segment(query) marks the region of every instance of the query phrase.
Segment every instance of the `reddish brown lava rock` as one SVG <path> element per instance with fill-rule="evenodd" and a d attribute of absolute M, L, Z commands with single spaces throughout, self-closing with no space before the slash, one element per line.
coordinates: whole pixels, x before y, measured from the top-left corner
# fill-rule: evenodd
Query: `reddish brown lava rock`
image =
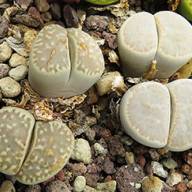
<path fill-rule="evenodd" d="M 128 191 L 133 192 L 137 192 L 140 190 L 136 188 L 135 187 L 134 185 L 141 182 L 141 181 L 144 177 L 144 174 L 142 168 L 138 165 L 129 165 L 127 166 L 123 166 L 118 169 L 116 175 L 117 188 L 119 191 L 120 192 L 128 192 Z"/>

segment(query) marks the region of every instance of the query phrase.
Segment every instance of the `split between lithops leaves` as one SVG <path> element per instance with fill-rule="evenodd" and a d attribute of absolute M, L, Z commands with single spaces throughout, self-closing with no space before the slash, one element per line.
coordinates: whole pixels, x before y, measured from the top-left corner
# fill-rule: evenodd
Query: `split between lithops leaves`
<path fill-rule="evenodd" d="M 33 89 L 41 95 L 48 97 L 57 97 L 61 96 L 68 97 L 81 94 L 88 90 L 99 79 L 102 74 L 104 70 L 104 59 L 101 51 L 99 47 L 94 39 L 86 33 L 78 29 L 73 28 L 67 29 L 55 24 L 50 24 L 52 25 L 45 26 L 39 33 L 37 37 L 33 43 L 32 49 L 30 54 L 29 71 L 29 81 Z"/>
<path fill-rule="evenodd" d="M 70 130 L 62 121 L 58 120 L 47 122 L 43 122 L 39 121 L 35 122 L 35 120 L 31 113 L 23 109 L 18 108 L 14 107 L 5 107 L 0 110 L 0 154 L 0 172 L 10 175 L 15 175 L 16 179 L 22 183 L 31 185 L 32 184 L 36 184 L 44 181 L 50 178 L 56 174 L 67 162 L 70 157 L 73 150 L 74 142 L 74 138 L 72 133 Z"/>
<path fill-rule="evenodd" d="M 118 34 L 118 47 L 123 69 L 123 73 L 127 76 L 143 76 L 150 66 L 153 60 L 157 60 L 157 78 L 168 78 L 192 58 L 192 27 L 188 21 L 185 18 L 178 14 L 170 11 L 161 11 L 153 15 L 146 12 L 141 12 L 134 15 L 127 19 L 121 27 Z"/>
<path fill-rule="evenodd" d="M 188 79 L 182 79 L 171 82 L 165 85 L 155 82 L 145 82 L 134 86 L 127 91 L 123 97 L 120 106 L 120 118 L 123 129 L 128 134 L 138 142 L 144 145 L 151 147 L 157 148 L 166 147 L 172 151 L 183 151 L 192 148 L 192 138 L 190 134 L 188 134 L 192 132 L 192 116 L 191 112 L 192 102 L 192 80 Z"/>

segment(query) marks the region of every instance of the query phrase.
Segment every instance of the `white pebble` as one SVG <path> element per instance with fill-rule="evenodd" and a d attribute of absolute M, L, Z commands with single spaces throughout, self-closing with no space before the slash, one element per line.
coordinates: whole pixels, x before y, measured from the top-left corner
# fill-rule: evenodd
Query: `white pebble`
<path fill-rule="evenodd" d="M 77 176 L 74 182 L 74 191 L 77 192 L 82 192 L 85 188 L 86 184 L 86 180 L 84 176 Z"/>
<path fill-rule="evenodd" d="M 9 77 L 5 77 L 5 78 L 0 79 L 0 88 L 2 93 L 4 97 L 6 97 L 10 98 L 15 97 L 19 95 L 21 91 L 21 87 L 19 83 L 13 79 Z"/>
<path fill-rule="evenodd" d="M 165 178 L 168 176 L 168 173 L 159 162 L 154 161 L 153 160 L 151 164 L 153 173 L 160 177 Z"/>
<path fill-rule="evenodd" d="M 74 150 L 72 154 L 71 158 L 78 161 L 83 162 L 86 164 L 89 164 L 91 161 L 91 149 L 89 144 L 87 140 L 83 139 L 76 139 L 75 142 Z"/>
<path fill-rule="evenodd" d="M 11 69 L 9 72 L 9 76 L 16 80 L 17 81 L 19 81 L 25 78 L 28 72 L 28 67 L 25 65 L 20 65 L 16 67 Z"/>
<path fill-rule="evenodd" d="M 173 186 L 177 184 L 182 181 L 182 175 L 176 172 L 172 172 L 168 177 L 166 182 L 169 186 Z"/>
<path fill-rule="evenodd" d="M 4 42 L 0 44 L 0 62 L 4 62 L 8 60 L 11 56 L 12 52 L 12 50 L 9 46 L 7 42 Z"/>
<path fill-rule="evenodd" d="M 97 143 L 95 143 L 94 146 L 94 148 L 96 155 L 101 154 L 106 154 L 107 152 L 107 151 L 101 144 Z"/>
<path fill-rule="evenodd" d="M 20 65 L 26 65 L 26 58 L 16 53 L 14 53 L 11 57 L 9 61 L 9 65 L 12 67 L 16 67 Z"/>

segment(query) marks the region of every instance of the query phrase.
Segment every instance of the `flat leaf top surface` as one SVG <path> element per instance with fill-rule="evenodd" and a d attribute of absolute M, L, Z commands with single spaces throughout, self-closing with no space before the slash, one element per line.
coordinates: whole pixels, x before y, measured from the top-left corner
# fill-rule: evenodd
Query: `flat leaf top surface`
<path fill-rule="evenodd" d="M 137 85 L 129 89 L 124 95 L 120 105 L 120 117 L 122 125 L 126 133 L 127 133 L 137 141 L 145 145 L 158 148 L 163 147 L 167 144 L 168 134 L 169 134 L 170 114 L 170 99 L 169 92 L 166 86 L 156 82 L 146 82 Z"/>
<path fill-rule="evenodd" d="M 170 83 L 167 86 L 170 92 L 171 96 L 172 105 L 172 109 L 171 124 L 169 137 L 168 148 L 173 151 L 183 151 L 191 148 L 192 146 L 192 139 L 191 135 L 192 131 L 192 115 L 191 111 L 192 107 L 192 80 L 190 79 L 180 79 L 182 80 L 177 80 Z"/>
<path fill-rule="evenodd" d="M 32 133 L 33 128 L 35 123 L 34 117 L 27 111 L 26 110 L 14 107 L 5 107 L 1 109 L 0 110 L 0 171 L 6 174 L 12 175 L 16 174 L 19 170 L 22 164 L 28 149 Z"/>
<path fill-rule="evenodd" d="M 28 154 L 22 167 L 20 171 L 16 177 L 19 181 L 25 184 L 34 184 L 42 182 L 46 180 L 55 175 L 58 171 L 62 169 L 67 162 L 73 150 L 74 140 L 73 134 L 67 126 L 59 120 L 48 122 L 36 122 L 34 133 L 31 146 Z"/>

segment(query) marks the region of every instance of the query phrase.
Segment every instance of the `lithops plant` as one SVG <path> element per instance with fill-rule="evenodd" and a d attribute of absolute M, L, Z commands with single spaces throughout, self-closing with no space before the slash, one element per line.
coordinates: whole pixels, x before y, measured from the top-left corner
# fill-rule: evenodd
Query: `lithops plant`
<path fill-rule="evenodd" d="M 158 148 L 165 147 L 172 151 L 183 151 L 192 148 L 192 138 L 189 133 L 192 131 L 192 115 L 190 111 L 191 109 L 192 97 L 189 96 L 192 94 L 192 80 L 188 79 L 181 79 L 170 83 L 163 85 L 159 83 L 151 81 L 138 84 L 129 89 L 124 95 L 120 104 L 120 118 L 123 129 L 128 134 L 133 138 L 140 143 L 150 147 Z"/>
<path fill-rule="evenodd" d="M 73 28 L 67 29 L 55 24 L 50 24 L 52 25 L 45 26 L 39 33 L 36 39 L 34 40 L 30 56 L 29 71 L 29 81 L 33 89 L 41 95 L 48 97 L 57 97 L 61 96 L 68 97 L 81 94 L 88 90 L 100 77 L 104 70 L 104 59 L 101 51 L 95 40 L 90 36 L 86 33 L 78 29 Z"/>
<path fill-rule="evenodd" d="M 167 139 L 169 134 L 170 114 L 170 96 L 167 87 L 159 83 L 153 82 L 145 82 L 147 83 L 142 83 L 132 87 L 125 94 L 122 99 L 120 107 L 120 117 L 122 125 L 126 133 L 128 134 L 136 140 L 145 145 L 159 148 L 164 147 L 167 143 Z"/>
<path fill-rule="evenodd" d="M 167 86 L 170 92 L 171 98 L 172 113 L 171 117 L 170 134 L 169 132 L 168 148 L 173 151 L 183 151 L 188 149 L 192 147 L 192 140 L 191 136 L 192 128 L 192 115 L 191 111 L 192 105 L 192 96 L 191 98 L 192 92 L 192 80 L 190 79 L 180 79 L 182 80 L 177 80 L 170 83 Z"/>
<path fill-rule="evenodd" d="M 144 74 L 150 66 L 153 60 L 157 60 L 157 78 L 168 78 L 192 58 L 192 27 L 188 21 L 185 18 L 178 14 L 170 11 L 161 11 L 153 15 L 146 12 L 141 12 L 134 15 L 127 19 L 123 24 L 119 31 L 118 36 L 118 47 L 123 69 L 123 73 L 128 76 L 143 76 Z"/>
<path fill-rule="evenodd" d="M 14 107 L 5 107 L 0 110 L 0 134 L 1 132 L 0 141 L 0 171 L 6 174 L 10 175 L 14 175 L 19 182 L 26 184 L 36 184 L 44 181 L 55 175 L 67 162 L 70 157 L 73 150 L 74 142 L 74 138 L 72 133 L 68 127 L 60 120 L 56 120 L 48 122 L 43 122 L 39 121 L 35 122 L 35 120 L 31 113 L 23 109 L 18 108 Z"/>

